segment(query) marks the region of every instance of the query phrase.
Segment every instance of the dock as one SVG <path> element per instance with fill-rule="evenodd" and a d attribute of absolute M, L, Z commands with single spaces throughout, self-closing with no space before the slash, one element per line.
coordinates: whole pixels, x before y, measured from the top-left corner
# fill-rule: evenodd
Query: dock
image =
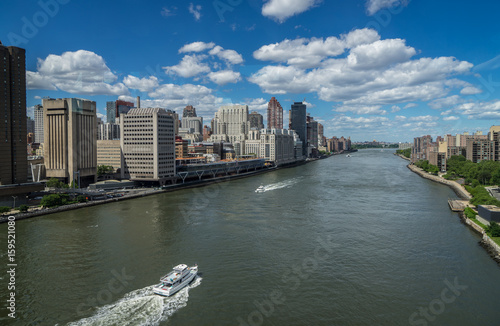
<path fill-rule="evenodd" d="M 469 203 L 469 201 L 465 200 L 455 200 L 449 199 L 448 202 L 449 205 L 451 210 L 455 212 L 463 212 L 465 208 Z"/>

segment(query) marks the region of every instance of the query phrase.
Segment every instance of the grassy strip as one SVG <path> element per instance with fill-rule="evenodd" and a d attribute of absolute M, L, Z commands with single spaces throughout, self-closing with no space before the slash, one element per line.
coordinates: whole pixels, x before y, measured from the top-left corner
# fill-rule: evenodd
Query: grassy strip
<path fill-rule="evenodd" d="M 484 229 L 486 229 L 487 226 L 480 222 L 475 218 L 470 218 L 472 221 Z"/>

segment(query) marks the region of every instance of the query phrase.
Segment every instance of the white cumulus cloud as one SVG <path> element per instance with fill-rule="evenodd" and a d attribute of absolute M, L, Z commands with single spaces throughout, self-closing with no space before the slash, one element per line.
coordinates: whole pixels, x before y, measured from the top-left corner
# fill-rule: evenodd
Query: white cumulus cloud
<path fill-rule="evenodd" d="M 185 78 L 196 76 L 202 73 L 206 73 L 210 72 L 210 67 L 205 63 L 201 61 L 206 57 L 202 55 L 185 55 L 179 64 L 172 66 L 163 67 L 167 73 L 174 73 Z"/>
<path fill-rule="evenodd" d="M 199 41 L 198 42 L 194 42 L 187 44 L 180 48 L 178 52 L 180 53 L 193 52 L 201 52 L 214 47 L 216 43 L 210 42 L 208 43 Z"/>
<path fill-rule="evenodd" d="M 109 68 L 102 57 L 93 52 L 84 50 L 79 50 L 74 52 L 65 52 L 61 55 L 50 54 L 44 59 L 38 58 L 37 67 L 37 71 L 27 71 L 26 76 L 28 89 L 35 89 L 62 90 L 73 94 L 90 95 L 125 95 L 129 93 L 127 87 L 122 83 L 114 83 L 118 78 Z"/>
<path fill-rule="evenodd" d="M 208 73 L 208 78 L 213 82 L 219 85 L 224 85 L 230 83 L 236 83 L 241 80 L 241 76 L 239 72 L 235 72 L 231 70 L 220 70 L 222 71 L 212 72 Z"/>
<path fill-rule="evenodd" d="M 278 21 L 282 23 L 289 18 L 293 16 L 301 13 L 306 11 L 310 9 L 321 2 L 323 0 L 268 0 L 262 8 L 262 15 Z"/>
<path fill-rule="evenodd" d="M 141 91 L 142 92 L 147 92 L 151 91 L 160 85 L 157 77 L 153 76 L 151 76 L 147 78 L 138 78 L 134 76 L 130 75 L 129 75 L 124 78 L 123 82 L 128 88 L 137 89 Z"/>

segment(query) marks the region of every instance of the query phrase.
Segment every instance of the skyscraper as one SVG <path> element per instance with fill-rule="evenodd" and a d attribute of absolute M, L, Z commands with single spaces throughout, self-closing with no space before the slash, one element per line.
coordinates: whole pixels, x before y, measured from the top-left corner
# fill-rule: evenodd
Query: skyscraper
<path fill-rule="evenodd" d="M 263 118 L 263 116 L 257 112 L 255 111 L 254 111 L 249 114 L 250 128 L 250 129 L 255 128 L 261 130 L 259 129 L 264 129 Z"/>
<path fill-rule="evenodd" d="M 5 46 L 0 41 L 0 134 L 4 140 L 0 142 L 0 185 L 23 183 L 27 182 L 27 143 L 26 88 L 25 49 L 12 46 Z"/>
<path fill-rule="evenodd" d="M 239 141 L 244 141 L 249 130 L 250 123 L 248 119 L 248 105 L 227 105 L 225 106 L 221 106 L 215 114 L 215 117 L 213 121 L 213 133 L 211 137 L 211 141 L 228 141 L 232 143 Z"/>
<path fill-rule="evenodd" d="M 272 97 L 268 104 L 268 129 L 283 129 L 283 110 L 280 104 L 276 99 L 275 97 Z"/>
<path fill-rule="evenodd" d="M 124 178 L 129 176 L 131 180 L 164 184 L 175 177 L 175 148 L 174 119 L 164 109 L 158 108 L 135 108 L 120 116 L 121 149 L 123 154 L 121 167 L 121 177 Z"/>
<path fill-rule="evenodd" d="M 307 156 L 307 135 L 306 112 L 306 105 L 301 102 L 295 102 L 291 106 L 290 114 L 289 118 L 290 122 L 289 125 L 289 129 L 295 130 L 297 134 L 302 142 L 302 152 L 304 156 Z"/>
<path fill-rule="evenodd" d="M 96 181 L 97 175 L 97 129 L 96 102 L 82 99 L 72 98 L 67 98 L 63 99 L 43 99 L 44 117 L 44 157 L 46 169 L 46 174 L 48 178 L 55 177 L 68 184 L 74 180 L 78 184 L 80 181 L 80 186 L 85 186 Z"/>
<path fill-rule="evenodd" d="M 189 105 L 185 107 L 183 111 L 183 118 L 188 117 L 197 117 L 196 110 L 192 105 Z"/>
<path fill-rule="evenodd" d="M 43 143 L 44 141 L 43 114 L 43 106 L 39 105 L 35 105 L 34 109 L 35 125 L 35 133 L 34 131 L 35 137 L 35 142 L 38 143 Z"/>
<path fill-rule="evenodd" d="M 106 109 L 107 123 L 116 123 L 116 118 L 120 117 L 121 112 L 122 113 L 127 113 L 130 109 L 134 107 L 134 103 L 121 100 L 116 100 L 118 101 L 108 101 L 106 104 Z"/>

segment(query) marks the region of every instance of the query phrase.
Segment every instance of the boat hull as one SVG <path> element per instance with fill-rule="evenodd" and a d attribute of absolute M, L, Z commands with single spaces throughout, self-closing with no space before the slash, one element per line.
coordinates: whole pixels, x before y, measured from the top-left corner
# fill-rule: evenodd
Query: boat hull
<path fill-rule="evenodd" d="M 159 295 L 168 297 L 173 295 L 188 285 L 193 281 L 197 274 L 197 268 L 195 269 L 191 269 L 189 276 L 182 282 L 175 286 L 170 287 L 168 288 L 164 287 L 163 283 L 158 284 L 153 287 L 153 291 L 154 293 Z"/>

